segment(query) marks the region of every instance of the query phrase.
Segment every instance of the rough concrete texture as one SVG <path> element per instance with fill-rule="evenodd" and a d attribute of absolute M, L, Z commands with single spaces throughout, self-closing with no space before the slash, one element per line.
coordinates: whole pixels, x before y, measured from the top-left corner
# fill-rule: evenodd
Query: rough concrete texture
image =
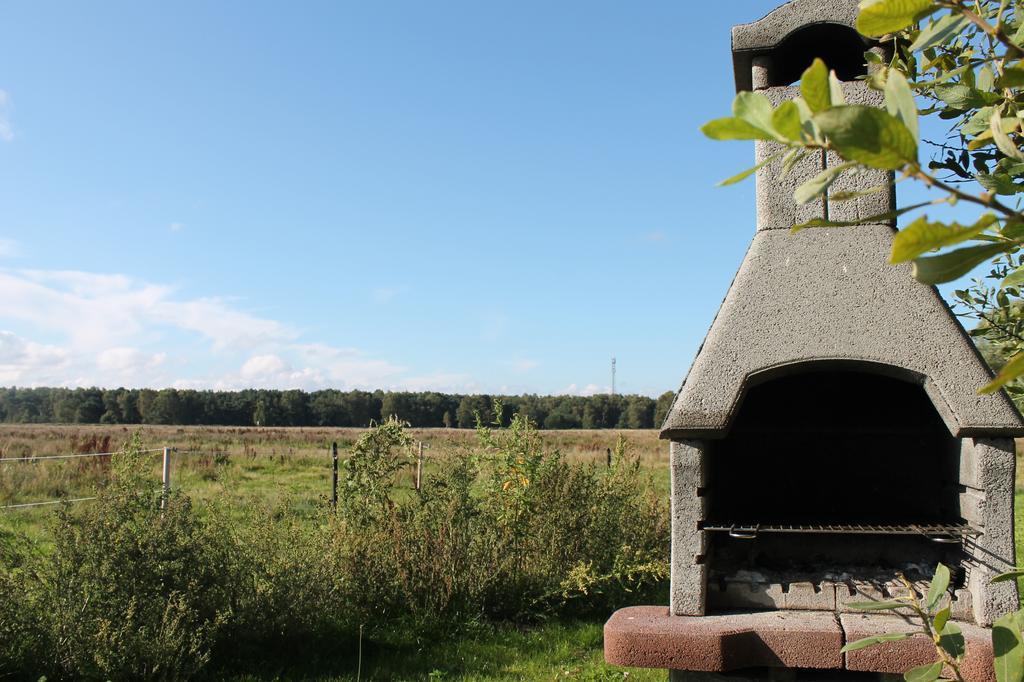
<path fill-rule="evenodd" d="M 663 439 L 723 437 L 747 385 L 805 367 L 810 363 L 841 364 L 921 382 L 952 435 L 960 437 L 985 435 L 1024 436 L 1024 422 L 1004 392 L 979 396 L 977 388 L 990 380 L 991 374 L 935 289 L 912 280 L 909 265 L 892 266 L 886 262 L 895 231 L 883 224 L 847 228 L 805 230 L 795 235 L 777 230 L 758 231 L 662 428 Z"/>
<path fill-rule="evenodd" d="M 829 582 L 816 584 L 809 582 L 796 582 L 785 585 L 745 582 L 727 581 L 723 583 L 711 582 L 707 588 L 708 610 L 715 611 L 754 609 L 777 609 L 823 611 L 834 611 L 836 607 L 836 584 Z"/>
<path fill-rule="evenodd" d="M 794 0 L 777 8 L 761 19 L 751 23 L 734 26 L 732 30 L 732 44 L 734 71 L 737 91 L 752 89 L 750 63 L 754 57 L 775 47 L 794 31 L 808 25 L 822 23 L 832 23 L 855 27 L 858 0 Z"/>
<path fill-rule="evenodd" d="M 847 171 L 837 179 L 828 192 L 829 199 L 827 201 L 829 219 L 835 221 L 851 221 L 869 218 L 893 212 L 896 208 L 895 187 L 892 182 L 892 173 L 882 170 L 867 169 L 855 171 Z M 880 107 L 884 107 L 884 93 L 870 89 L 865 82 L 845 82 L 842 87 L 847 104 Z M 840 192 L 863 191 L 877 187 L 884 188 L 880 191 L 853 199 L 837 201 L 831 198 Z M 834 151 L 825 154 L 825 163 L 827 167 L 835 167 L 845 162 Z M 884 221 L 875 220 L 895 227 L 895 218 Z"/>
<path fill-rule="evenodd" d="M 809 152 L 803 159 L 793 165 L 787 173 L 783 174 L 783 165 L 780 160 L 759 169 L 756 174 L 756 230 L 789 229 L 794 225 L 825 216 L 823 201 L 819 199 L 798 206 L 792 198 L 796 188 L 821 173 L 824 168 L 824 153 L 820 151 Z M 775 107 L 799 95 L 799 89 L 795 87 L 773 87 L 762 91 Z M 777 142 L 757 141 L 755 145 L 755 163 L 760 163 L 783 149 L 783 145 Z"/>
<path fill-rule="evenodd" d="M 855 28 L 858 5 L 858 0 L 792 0 L 773 10 L 762 18 L 754 22 L 737 25 L 732 28 L 732 47 L 733 51 L 766 50 L 776 46 L 795 30 L 809 25 L 821 23 L 835 23 Z"/>
<path fill-rule="evenodd" d="M 827 218 L 838 221 L 856 220 L 892 212 L 895 208 L 895 193 L 891 183 L 892 173 L 878 170 L 849 171 L 840 176 L 828 193 L 830 197 L 839 192 L 859 191 L 880 186 L 885 189 L 870 195 L 842 201 L 822 199 L 798 205 L 793 199 L 793 193 L 800 185 L 816 176 L 827 167 L 834 167 L 845 162 L 836 154 L 818 151 L 809 154 L 784 173 L 781 160 L 759 169 L 756 175 L 757 230 L 787 229 L 815 218 Z M 869 106 L 884 106 L 884 96 L 861 82 L 847 82 L 842 85 L 847 103 Z M 769 87 L 761 91 L 776 107 L 800 94 L 798 86 Z M 780 143 L 758 140 L 755 144 L 755 160 L 758 164 L 784 148 Z M 894 226 L 894 221 L 890 219 L 886 223 Z"/>
<path fill-rule="evenodd" d="M 954 591 L 954 595 L 950 602 L 951 617 L 955 620 L 969 622 L 975 621 L 973 596 L 969 590 L 961 588 Z"/>
<path fill-rule="evenodd" d="M 764 609 L 784 609 L 786 605 L 786 595 L 780 584 L 769 584 L 746 582 L 734 582 L 728 581 L 721 584 L 715 581 L 708 583 L 707 591 L 708 609 L 716 612 L 735 610 Z"/>
<path fill-rule="evenodd" d="M 671 616 L 666 607 L 640 606 L 618 610 L 607 622 L 604 629 L 605 660 L 611 664 L 636 667 L 707 671 L 724 671 L 755 667 L 780 667 L 836 669 L 842 667 L 842 656 L 839 651 L 843 644 L 842 633 L 834 615 L 828 612 L 776 611 L 715 615 L 699 617 Z"/>
<path fill-rule="evenodd" d="M 699 530 L 699 523 L 706 517 L 706 499 L 701 493 L 706 484 L 703 445 L 698 441 L 672 442 L 671 449 L 671 577 L 670 606 L 673 614 L 679 616 L 697 616 L 705 613 L 706 597 L 706 532 Z"/>
<path fill-rule="evenodd" d="M 903 673 L 914 667 L 932 662 L 936 659 L 934 645 L 926 636 L 916 636 L 909 639 L 872 646 L 845 654 L 845 666 L 848 670 L 893 673 Z M 966 655 L 961 667 L 961 672 L 967 682 L 989 682 L 995 679 L 992 661 L 991 630 L 967 623 L 958 623 L 966 642 Z M 839 618 L 847 643 L 884 633 L 915 632 L 920 626 L 901 617 L 877 614 L 841 614 Z"/>
<path fill-rule="evenodd" d="M 982 532 L 966 545 L 969 567 L 968 587 L 974 598 L 974 620 L 980 625 L 988 626 L 1002 615 L 1016 609 L 1018 598 L 1015 580 L 991 584 L 993 576 L 1010 568 L 1015 564 L 1014 523 L 1015 443 L 1010 439 L 987 439 L 979 438 L 964 443 L 962 452 L 969 452 L 967 467 L 971 477 L 981 485 L 983 492 L 975 492 L 971 487 L 961 497 L 961 502 L 969 501 L 970 507 L 962 512 L 964 516 Z"/>

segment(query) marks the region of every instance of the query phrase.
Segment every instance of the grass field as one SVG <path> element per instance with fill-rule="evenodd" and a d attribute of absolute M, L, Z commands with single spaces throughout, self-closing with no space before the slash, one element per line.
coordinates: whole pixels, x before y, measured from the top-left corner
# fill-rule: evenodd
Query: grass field
<path fill-rule="evenodd" d="M 172 457 L 172 484 L 200 502 L 214 497 L 240 507 L 259 505 L 271 508 L 286 503 L 299 512 L 312 509 L 331 494 L 331 444 L 337 442 L 341 460 L 364 430 L 352 428 L 257 428 L 253 427 L 95 426 L 21 425 L 0 427 L 0 460 L 116 450 L 135 430 L 140 432 L 146 448 L 175 447 Z M 106 475 L 109 465 L 103 458 L 0 463 L 0 506 L 88 496 L 95 483 Z M 652 485 L 668 494 L 668 445 L 652 430 L 556 430 L 543 432 L 544 441 L 570 461 L 604 465 L 607 453 L 620 434 L 651 476 Z M 478 443 L 474 430 L 446 429 L 409 429 L 410 436 L 424 444 L 424 467 L 428 472 L 440 458 L 467 452 Z M 0 511 L 0 526 L 41 538 L 50 509 L 44 508 Z M 410 469 L 400 474 L 398 489 L 412 490 L 415 473 Z M 159 475 L 161 454 L 152 452 L 153 475 Z"/>
<path fill-rule="evenodd" d="M 576 679 L 592 680 L 629 679 L 664 679 L 664 671 L 624 670 L 603 664 L 601 622 L 552 622 L 525 630 L 510 626 L 482 626 L 454 640 L 428 641 L 384 647 L 367 642 L 362 651 L 362 668 L 357 672 L 358 646 L 344 645 L 350 650 L 325 652 L 325 661 L 307 660 L 285 670 L 232 671 L 230 679 L 241 681 L 288 680 L 420 679 L 455 680 Z M 342 460 L 362 429 L 193 427 L 148 426 L 139 428 L 146 448 L 174 447 L 172 483 L 198 501 L 217 499 L 240 511 L 253 506 L 272 508 L 288 503 L 293 510 L 310 512 L 330 494 L 331 474 L 330 443 L 337 442 Z M 107 475 L 110 464 L 100 459 L 0 462 L 0 506 L 89 495 L 93 485 Z M 606 454 L 621 434 L 648 473 L 651 487 L 668 496 L 668 445 L 658 439 L 656 430 L 635 431 L 546 431 L 541 434 L 549 447 L 558 449 L 568 460 L 605 466 Z M 135 430 L 129 427 L 26 425 L 0 428 L 0 460 L 115 449 Z M 438 458 L 456 456 L 478 446 L 473 430 L 412 429 L 409 434 L 424 445 L 426 470 L 436 466 Z M 45 543 L 53 507 L 0 510 L 0 528 L 22 532 Z M 1024 488 L 1020 481 L 1022 467 L 1018 466 L 1018 488 L 1016 498 L 1018 556 L 1024 547 Z M 412 470 L 402 473 L 398 490 L 412 491 Z M 154 477 L 159 475 L 160 452 L 151 453 Z"/>

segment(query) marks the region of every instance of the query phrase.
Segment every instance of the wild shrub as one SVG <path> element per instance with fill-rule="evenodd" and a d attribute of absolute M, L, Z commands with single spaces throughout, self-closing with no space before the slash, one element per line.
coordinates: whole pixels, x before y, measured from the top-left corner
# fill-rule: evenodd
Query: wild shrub
<path fill-rule="evenodd" d="M 42 670 L 36 652 L 49 643 L 44 626 L 40 621 L 38 609 L 35 602 L 38 595 L 39 582 L 31 562 L 33 555 L 32 549 L 25 540 L 0 529 L 0 644 L 0 679 L 17 678 L 33 673 L 41 674 Z"/>
<path fill-rule="evenodd" d="M 188 498 L 174 492 L 162 500 L 160 484 L 142 475 L 141 446 L 137 436 L 126 444 L 125 453 L 115 458 L 113 477 L 98 490 L 96 503 L 59 511 L 53 531 L 54 543 L 41 602 L 52 642 L 50 665 L 59 677 L 103 679 L 141 678 L 167 680 L 188 679 L 208 662 L 214 640 L 230 614 L 229 555 L 222 543 L 197 517 Z"/>
<path fill-rule="evenodd" d="M 647 495 L 636 458 L 630 457 L 621 443 L 611 468 L 566 463 L 557 450 L 548 450 L 534 425 L 525 416 L 515 415 L 505 428 L 478 427 L 479 451 L 450 459 L 425 476 L 421 490 L 411 496 L 398 495 L 391 484 L 404 463 L 401 451 L 409 444 L 399 422 L 384 423 L 361 440 L 346 472 L 360 471 L 360 477 L 347 480 L 346 497 L 332 526 L 330 546 L 337 576 L 348 585 L 355 614 L 372 627 L 393 627 L 400 621 L 416 629 L 445 627 L 482 618 L 530 620 L 561 612 L 591 613 L 629 599 L 634 590 L 661 584 L 667 576 L 669 534 L 666 504 Z M 504 423 L 500 404 L 495 412 L 495 425 Z"/>

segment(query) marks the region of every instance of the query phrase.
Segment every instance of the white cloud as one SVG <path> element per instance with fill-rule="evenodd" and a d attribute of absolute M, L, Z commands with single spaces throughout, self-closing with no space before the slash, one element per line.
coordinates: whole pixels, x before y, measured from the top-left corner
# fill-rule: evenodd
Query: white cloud
<path fill-rule="evenodd" d="M 645 240 L 653 242 L 664 242 L 667 236 L 664 232 L 659 230 L 655 230 L 645 234 Z"/>
<path fill-rule="evenodd" d="M 168 227 L 169 230 L 173 232 L 179 232 L 185 228 L 185 224 L 180 222 L 171 222 Z"/>
<path fill-rule="evenodd" d="M 100 369 L 122 373 L 133 373 L 158 367 L 166 361 L 166 353 L 147 353 L 136 348 L 128 347 L 116 347 L 101 351 L 96 357 L 96 364 Z"/>
<path fill-rule="evenodd" d="M 5 90 L 0 90 L 0 140 L 7 142 L 11 142 L 15 136 L 10 119 L 13 108 L 9 95 Z"/>
<path fill-rule="evenodd" d="M 605 386 L 603 387 L 593 383 L 586 384 L 581 389 L 577 384 L 573 383 L 561 391 L 555 393 L 558 395 L 568 395 L 589 396 L 599 394 L 611 393 L 610 387 Z"/>
<path fill-rule="evenodd" d="M 324 388 L 413 390 L 472 391 L 480 389 L 469 375 L 440 371 L 419 375 L 410 374 L 409 369 L 384 359 L 372 357 L 358 349 L 304 340 L 296 329 L 281 322 L 249 313 L 220 298 L 183 298 L 172 288 L 117 274 L 74 271 L 20 270 L 0 268 L 0 324 L 16 330 L 0 332 L 0 385 L 26 385 L 164 387 L 234 389 L 250 387 L 320 389 Z M 50 339 L 44 344 L 25 337 L 26 328 L 32 336 Z"/>
<path fill-rule="evenodd" d="M 67 335 L 76 346 L 99 351 L 124 345 L 125 338 L 147 331 L 158 332 L 161 326 L 195 332 L 212 342 L 214 350 L 254 348 L 273 341 L 283 342 L 297 338 L 297 332 L 273 320 L 257 317 L 233 308 L 221 299 L 177 300 L 172 288 L 138 281 L 124 275 L 98 274 L 76 271 L 0 270 L 0 320 L 7 319 L 30 323 L 42 329 Z"/>
<path fill-rule="evenodd" d="M 37 343 L 24 339 L 9 331 L 0 331 L 0 385 L 63 385 L 66 381 L 65 374 L 70 364 L 69 354 L 65 349 Z"/>
<path fill-rule="evenodd" d="M 526 372 L 536 368 L 540 364 L 538 361 L 524 358 L 513 361 L 510 363 L 513 369 L 519 372 Z"/>
<path fill-rule="evenodd" d="M 18 243 L 15 241 L 10 239 L 0 238 L 0 258 L 8 258 L 20 256 L 20 249 Z"/>

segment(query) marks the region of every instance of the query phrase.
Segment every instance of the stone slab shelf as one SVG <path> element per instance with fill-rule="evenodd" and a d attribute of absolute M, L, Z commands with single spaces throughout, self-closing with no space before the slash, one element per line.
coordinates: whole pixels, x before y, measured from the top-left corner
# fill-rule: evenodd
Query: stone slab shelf
<path fill-rule="evenodd" d="M 771 611 L 726 613 L 701 616 L 671 616 L 665 606 L 636 606 L 622 609 L 614 613 L 604 627 L 604 650 L 607 663 L 623 666 L 717 673 L 756 668 L 787 668 L 873 672 L 900 674 L 912 668 L 935 660 L 933 644 L 922 636 L 883 644 L 844 654 L 839 651 L 846 642 L 888 632 L 909 632 L 917 629 L 900 616 L 873 614 L 840 614 L 824 611 Z M 959 623 L 965 637 L 967 654 L 960 670 L 967 682 L 995 682 L 992 659 L 991 630 L 967 623 Z"/>

